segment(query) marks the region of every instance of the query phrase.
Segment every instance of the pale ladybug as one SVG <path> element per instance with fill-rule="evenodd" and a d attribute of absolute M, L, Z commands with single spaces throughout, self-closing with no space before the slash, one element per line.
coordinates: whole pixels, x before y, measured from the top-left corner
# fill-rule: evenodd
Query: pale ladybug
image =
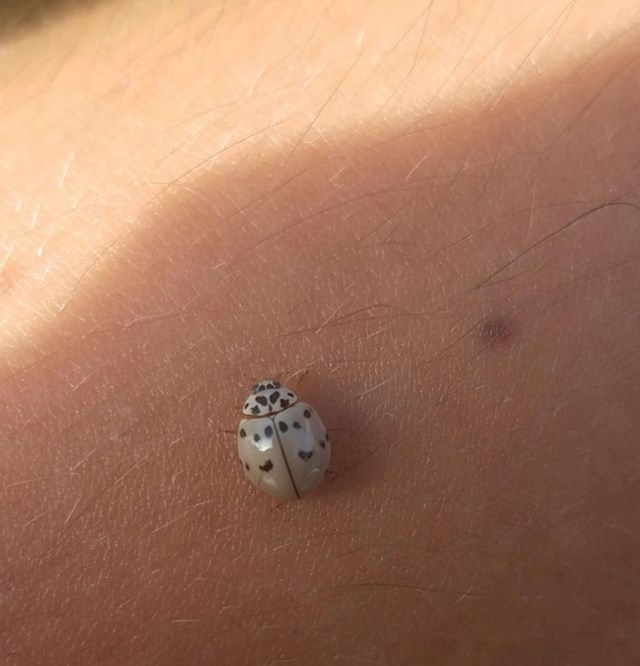
<path fill-rule="evenodd" d="M 308 403 L 300 402 L 292 390 L 275 380 L 263 380 L 253 386 L 252 391 L 243 406 L 243 414 L 249 418 L 240 419 L 237 435 L 238 452 L 247 478 L 259 489 L 273 496 L 283 499 L 298 499 L 320 483 L 329 464 L 330 454 L 329 436 L 323 423 L 315 410 Z"/>

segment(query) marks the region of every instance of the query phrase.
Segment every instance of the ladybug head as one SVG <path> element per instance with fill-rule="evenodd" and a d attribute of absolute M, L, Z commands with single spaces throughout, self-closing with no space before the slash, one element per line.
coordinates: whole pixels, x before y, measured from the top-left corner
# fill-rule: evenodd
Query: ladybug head
<path fill-rule="evenodd" d="M 253 386 L 250 394 L 243 407 L 243 414 L 250 416 L 264 416 L 282 411 L 297 402 L 297 397 L 293 391 L 279 382 L 274 380 L 262 380 Z"/>

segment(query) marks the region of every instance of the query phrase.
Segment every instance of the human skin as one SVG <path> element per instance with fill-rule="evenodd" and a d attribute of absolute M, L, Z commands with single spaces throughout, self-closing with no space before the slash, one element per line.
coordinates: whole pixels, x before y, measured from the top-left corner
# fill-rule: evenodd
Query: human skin
<path fill-rule="evenodd" d="M 635 2 L 460 2 L 302 1 L 153 3 L 101 2 L 54 15 L 42 25 L 5 34 L 0 65 L 0 267 L 0 655 L 6 664 L 523 664 L 636 665 L 640 659 L 638 588 L 640 581 L 640 381 L 640 193 L 640 13 Z M 246 483 L 236 455 L 234 430 L 248 386 L 271 375 L 289 383 L 323 415 L 332 433 L 333 465 L 322 488 L 300 502 L 278 503 Z"/>

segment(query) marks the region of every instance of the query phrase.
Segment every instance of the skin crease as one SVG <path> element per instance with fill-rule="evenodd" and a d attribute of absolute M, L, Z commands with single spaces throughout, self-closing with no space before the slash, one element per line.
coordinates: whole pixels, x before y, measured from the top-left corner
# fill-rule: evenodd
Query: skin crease
<path fill-rule="evenodd" d="M 639 39 L 636 3 L 488 2 L 388 3 L 273 2 L 183 3 L 103 2 L 55 16 L 39 28 L 4 37 L 0 74 L 1 213 L 0 448 L 0 650 L 6 664 L 637 664 L 640 654 L 637 588 L 640 571 L 639 351 Z M 332 433 L 332 471 L 323 487 L 301 502 L 280 504 L 245 483 L 235 450 L 234 430 L 250 385 L 268 375 L 286 381 L 323 416 Z"/>

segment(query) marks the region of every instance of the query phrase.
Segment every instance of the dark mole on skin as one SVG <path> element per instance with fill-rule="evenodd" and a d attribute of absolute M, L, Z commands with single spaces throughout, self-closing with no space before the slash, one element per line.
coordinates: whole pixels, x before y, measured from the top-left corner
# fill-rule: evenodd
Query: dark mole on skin
<path fill-rule="evenodd" d="M 496 316 L 490 317 L 482 321 L 479 326 L 479 338 L 484 347 L 492 348 L 507 342 L 513 337 L 514 331 L 514 321 L 509 317 Z"/>

